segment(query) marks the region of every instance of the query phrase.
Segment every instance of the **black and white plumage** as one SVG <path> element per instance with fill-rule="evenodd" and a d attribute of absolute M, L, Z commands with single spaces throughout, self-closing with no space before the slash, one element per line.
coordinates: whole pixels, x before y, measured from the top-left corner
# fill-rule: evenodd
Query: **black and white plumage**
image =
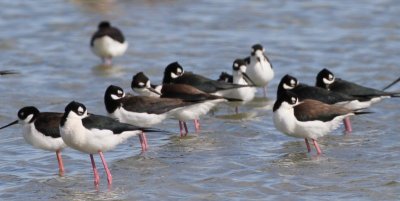
<path fill-rule="evenodd" d="M 70 147 L 79 151 L 90 154 L 95 179 L 94 180 L 95 185 L 98 186 L 99 182 L 99 176 L 93 158 L 93 154 L 99 153 L 103 163 L 107 175 L 108 183 L 112 184 L 112 177 L 103 155 L 103 152 L 113 149 L 119 144 L 127 140 L 128 138 L 142 134 L 144 132 L 160 132 L 154 129 L 137 127 L 129 124 L 122 123 L 112 118 L 88 113 L 86 107 L 82 104 L 78 102 L 72 101 L 65 107 L 65 111 L 60 122 L 60 134 L 65 143 Z"/>
<path fill-rule="evenodd" d="M 181 124 L 188 120 L 199 119 L 200 116 L 204 115 L 219 102 L 225 101 L 225 99 L 219 99 L 211 101 L 206 101 L 205 99 L 187 100 L 176 98 L 162 98 L 139 96 L 125 96 L 123 89 L 117 86 L 111 85 L 106 90 L 104 99 L 106 108 L 110 116 L 116 118 L 122 122 L 129 123 L 134 125 L 149 126 L 160 123 L 167 118 L 177 118 L 180 122 L 181 134 L 183 136 L 183 126 L 185 126 L 186 133 L 187 135 L 187 126 Z"/>
<path fill-rule="evenodd" d="M 147 96 L 156 97 L 160 97 L 161 95 L 161 91 L 162 85 L 152 85 L 150 79 L 142 72 L 138 72 L 140 73 L 135 74 L 132 79 L 131 86 L 132 90 L 141 96 Z"/>
<path fill-rule="evenodd" d="M 244 101 L 248 101 L 252 100 L 255 96 L 256 90 L 255 85 L 256 86 L 254 83 L 247 74 L 246 72 L 247 70 L 247 66 L 245 61 L 241 59 L 237 59 L 232 63 L 232 68 L 233 84 L 253 86 L 254 87 L 247 87 L 237 88 L 236 91 L 236 97 L 240 97 L 240 99 Z"/>
<path fill-rule="evenodd" d="M 371 103 L 375 103 L 380 101 L 385 98 L 396 97 L 400 97 L 400 93 L 393 93 L 367 87 L 335 77 L 333 73 L 327 69 L 323 69 L 317 74 L 316 81 L 316 86 L 322 88 L 326 89 L 330 91 L 344 94 L 352 96 L 356 98 L 361 101 L 370 101 Z"/>
<path fill-rule="evenodd" d="M 329 104 L 333 104 L 345 107 L 354 110 L 364 109 L 370 106 L 372 104 L 368 101 L 360 101 L 355 97 L 347 95 L 342 93 L 338 93 L 330 91 L 317 87 L 311 86 L 304 84 L 300 84 L 296 78 L 287 74 L 281 80 L 278 86 L 277 97 L 285 91 L 289 91 L 296 94 L 300 101 L 306 99 L 310 99 L 317 100 L 324 103 Z"/>
<path fill-rule="evenodd" d="M 190 105 L 195 104 L 191 102 L 186 102 L 182 100 L 178 99 L 160 98 L 155 97 L 139 96 L 125 96 L 125 93 L 122 88 L 114 85 L 110 85 L 106 90 L 104 97 L 105 106 L 107 111 L 110 116 L 117 119 L 121 122 L 141 126 L 151 126 L 160 123 L 167 118 L 174 117 L 175 113 L 177 110 Z"/>
<path fill-rule="evenodd" d="M 200 131 L 200 126 L 199 117 L 206 114 L 214 107 L 219 103 L 227 101 L 225 98 L 218 96 L 209 94 L 202 91 L 192 86 L 185 84 L 164 84 L 161 91 L 162 95 L 160 96 L 163 98 L 177 98 L 185 101 L 196 102 L 196 104 L 194 105 L 179 111 L 176 116 L 179 121 L 181 136 L 187 135 L 188 131 L 186 123 L 187 120 L 194 120 L 195 128 L 196 132 Z M 185 133 L 183 133 L 183 128 L 185 129 Z M 196 110 L 198 112 L 192 112 Z M 188 114 L 192 113 L 192 115 Z"/>
<path fill-rule="evenodd" d="M 169 84 L 173 83 L 178 84 L 185 84 L 190 85 L 198 89 L 207 93 L 215 95 L 225 97 L 223 98 L 240 99 L 241 101 L 241 97 L 237 97 L 235 93 L 237 88 L 248 87 L 252 87 L 248 85 L 241 85 L 229 83 L 222 82 L 210 79 L 200 75 L 189 72 L 184 72 L 183 67 L 177 62 L 173 62 L 166 67 L 164 73 L 163 84 Z"/>
<path fill-rule="evenodd" d="M 371 102 L 368 100 L 359 101 L 356 97 L 351 96 L 341 93 L 334 92 L 321 88 L 298 83 L 297 79 L 289 75 L 285 75 L 281 80 L 278 86 L 277 97 L 285 91 L 289 91 L 297 95 L 300 101 L 306 99 L 310 99 L 317 100 L 324 103 L 332 105 L 336 105 L 344 107 L 353 110 L 358 110 L 367 108 L 371 106 Z M 352 132 L 352 128 L 350 118 L 345 118 L 344 123 L 346 132 Z"/>
<path fill-rule="evenodd" d="M 101 21 L 98 26 L 98 29 L 93 35 L 90 42 L 90 46 L 93 53 L 100 57 L 105 65 L 111 65 L 112 57 L 117 57 L 123 55 L 126 51 L 128 47 L 128 43 L 125 38 L 122 32 L 118 28 L 111 26 L 110 22 L 106 21 Z"/>
<path fill-rule="evenodd" d="M 265 54 L 265 50 L 262 45 L 258 44 L 254 44 L 256 45 L 253 45 L 251 51 L 251 55 L 245 59 L 246 62 L 248 67 L 246 71 L 247 74 L 254 84 L 259 87 L 262 87 L 264 92 L 264 96 L 266 96 L 268 83 L 274 78 L 274 74 L 273 67 L 267 56 Z"/>
<path fill-rule="evenodd" d="M 311 150 L 308 139 L 312 140 L 316 149 L 318 154 L 321 154 L 322 152 L 317 142 L 317 138 L 324 136 L 338 127 L 344 118 L 356 114 L 362 114 L 343 107 L 326 104 L 316 100 L 306 99 L 300 102 L 296 94 L 289 91 L 279 94 L 273 108 L 274 115 L 273 116 L 274 124 L 277 129 L 285 134 L 293 137 L 304 138 L 306 143 L 308 152 L 312 151 Z"/>
<path fill-rule="evenodd" d="M 36 107 L 30 106 L 21 108 L 18 112 L 18 116 L 19 120 L 14 121 L 7 125 L 0 128 L 2 129 L 7 127 L 18 123 L 22 125 L 23 129 L 22 128 L 23 137 L 25 141 L 33 146 L 44 150 L 56 152 L 59 168 L 59 174 L 62 176 L 64 172 L 64 167 L 61 155 L 61 151 L 67 146 L 62 139 L 60 135 L 59 128 L 59 124 L 63 113 L 47 112 L 40 112 Z"/>

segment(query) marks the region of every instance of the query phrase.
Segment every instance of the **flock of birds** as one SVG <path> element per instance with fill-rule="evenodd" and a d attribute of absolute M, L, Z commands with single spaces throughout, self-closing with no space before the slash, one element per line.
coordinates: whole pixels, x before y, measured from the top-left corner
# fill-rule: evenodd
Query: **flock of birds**
<path fill-rule="evenodd" d="M 258 87 L 262 89 L 266 97 L 268 84 L 274 77 L 274 70 L 261 44 L 252 45 L 251 53 L 247 58 L 234 60 L 232 67 L 232 75 L 222 72 L 218 81 L 190 72 L 185 72 L 182 66 L 177 62 L 170 63 L 165 69 L 162 85 L 153 85 L 144 73 L 140 72 L 133 76 L 131 87 L 137 95 L 126 94 L 122 88 L 111 84 L 105 91 L 104 102 L 108 117 L 89 113 L 85 105 L 81 103 L 73 101 L 66 106 L 64 113 L 50 112 L 40 112 L 36 107 L 30 106 L 21 108 L 17 113 L 18 119 L 0 128 L 1 129 L 18 123 L 23 125 L 23 136 L 26 141 L 35 147 L 55 152 L 58 160 L 60 176 L 64 174 L 64 167 L 61 155 L 61 151 L 67 146 L 90 155 L 94 176 L 94 185 L 99 186 L 99 176 L 94 159 L 93 154 L 99 154 L 107 176 L 108 184 L 112 184 L 112 176 L 105 159 L 103 153 L 114 148 L 119 144 L 134 136 L 138 136 L 143 151 L 149 149 L 145 133 L 154 132 L 166 132 L 151 127 L 168 118 L 178 119 L 181 137 L 186 136 L 188 132 L 186 121 L 193 120 L 195 125 L 196 133 L 200 128 L 199 118 L 207 113 L 214 107 L 220 103 L 230 101 L 237 101 L 248 102 L 254 98 Z M 387 88 L 400 81 L 400 77 L 383 90 L 369 88 L 338 78 L 328 69 L 322 69 L 316 77 L 316 86 L 311 86 L 299 83 L 295 77 L 286 75 L 282 78 L 278 86 L 276 100 L 273 107 L 273 120 L 277 129 L 286 134 L 293 137 L 304 138 L 308 152 L 311 152 L 310 139 L 319 155 L 322 152 L 317 142 L 318 138 L 336 129 L 343 120 L 348 133 L 352 131 L 349 116 L 370 113 L 363 110 L 384 98 L 393 97 L 399 97 L 400 93 L 392 93 L 383 91 Z M 91 38 L 90 46 L 94 54 L 100 57 L 105 65 L 111 65 L 112 58 L 123 55 L 128 47 L 128 43 L 119 29 L 114 27 L 107 21 L 103 21 L 98 25 L 98 29 Z M 13 71 L 2 71 L 2 74 L 9 74 Z"/>

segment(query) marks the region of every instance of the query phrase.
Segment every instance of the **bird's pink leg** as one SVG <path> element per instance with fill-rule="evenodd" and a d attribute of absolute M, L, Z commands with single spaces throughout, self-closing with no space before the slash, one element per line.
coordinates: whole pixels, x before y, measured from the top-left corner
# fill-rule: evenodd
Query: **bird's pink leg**
<path fill-rule="evenodd" d="M 267 85 L 263 87 L 263 91 L 264 97 L 267 97 Z"/>
<path fill-rule="evenodd" d="M 111 185 L 112 183 L 112 176 L 107 164 L 104 157 L 103 153 L 100 151 L 98 152 L 100 156 L 105 170 L 107 175 L 108 184 Z"/>
<path fill-rule="evenodd" d="M 322 154 L 322 152 L 316 140 L 314 139 L 312 139 L 314 145 L 317 151 L 318 156 L 320 154 Z"/>
<path fill-rule="evenodd" d="M 311 148 L 309 142 L 307 138 L 305 138 L 305 142 L 307 147 L 308 152 L 311 152 Z"/>
<path fill-rule="evenodd" d="M 91 161 L 94 175 L 94 185 L 97 187 L 99 184 L 99 175 L 95 164 L 94 159 L 92 154 L 90 154 Z"/>
<path fill-rule="evenodd" d="M 182 126 L 183 122 L 181 121 L 179 121 L 180 132 L 180 136 L 183 137 L 184 136 L 183 131 L 183 124 Z"/>
<path fill-rule="evenodd" d="M 61 151 L 59 150 L 57 150 L 56 153 L 57 158 L 58 162 L 59 170 L 59 175 L 62 176 L 64 175 L 64 167 L 61 155 Z"/>
<path fill-rule="evenodd" d="M 103 59 L 102 57 L 103 63 L 104 65 L 111 66 L 112 64 L 112 58 L 110 57 L 104 57 Z"/>
<path fill-rule="evenodd" d="M 148 143 L 146 135 L 144 132 L 142 132 L 143 140 L 145 148 L 145 150 L 148 150 Z"/>
<path fill-rule="evenodd" d="M 350 117 L 346 117 L 343 121 L 345 126 L 345 131 L 348 132 L 352 132 L 352 128 L 350 120 Z"/>
<path fill-rule="evenodd" d="M 198 132 L 200 131 L 200 123 L 198 119 L 195 119 L 194 121 L 195 127 L 195 131 Z"/>
<path fill-rule="evenodd" d="M 188 132 L 188 130 L 187 125 L 185 121 L 183 121 L 183 123 L 185 130 L 185 136 L 187 136 Z"/>
<path fill-rule="evenodd" d="M 142 151 L 146 151 L 145 150 L 144 146 L 145 148 L 144 143 L 144 142 L 142 134 L 139 134 L 138 138 L 139 136 L 139 139 L 141 146 Z"/>

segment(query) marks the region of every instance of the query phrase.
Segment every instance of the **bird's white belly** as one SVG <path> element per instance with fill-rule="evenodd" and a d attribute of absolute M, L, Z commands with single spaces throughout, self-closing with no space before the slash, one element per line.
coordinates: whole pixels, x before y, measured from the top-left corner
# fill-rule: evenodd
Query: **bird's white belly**
<path fill-rule="evenodd" d="M 317 120 L 311 121 L 301 122 L 303 121 L 298 121 L 292 113 L 286 112 L 278 109 L 274 114 L 274 123 L 277 129 L 286 134 L 293 137 L 303 138 L 307 138 L 316 139 L 327 134 L 340 126 L 341 123 L 344 118 L 350 115 L 336 116 L 333 120 L 325 122 Z"/>
<path fill-rule="evenodd" d="M 119 120 L 121 122 L 143 127 L 149 127 L 160 123 L 168 117 L 168 113 L 158 114 L 138 113 L 133 112 L 129 112 L 122 108 L 118 109 L 113 113 L 109 115 Z"/>
<path fill-rule="evenodd" d="M 254 83 L 256 85 L 260 87 L 264 87 L 266 85 L 272 80 L 274 76 L 274 72 L 271 66 L 268 62 L 261 62 L 263 63 L 258 62 L 254 65 L 250 65 L 247 69 L 246 73 Z"/>
<path fill-rule="evenodd" d="M 66 123 L 64 127 L 60 127 L 62 137 L 66 144 L 72 148 L 85 153 L 94 154 L 100 151 L 105 152 L 109 150 L 113 149 L 119 144 L 123 142 L 130 137 L 136 136 L 142 132 L 140 131 L 127 131 L 120 134 L 113 134 L 113 132 L 109 130 L 102 130 L 96 129 L 86 130 L 83 126 L 69 125 Z"/>
<path fill-rule="evenodd" d="M 97 56 L 102 57 L 115 57 L 123 55 L 127 49 L 128 45 L 128 43 L 126 40 L 123 44 L 119 42 L 114 40 L 108 36 L 104 36 L 102 37 L 94 40 L 93 45 L 91 48 L 92 50 Z"/>
<path fill-rule="evenodd" d="M 41 133 L 32 126 L 30 125 L 25 125 L 23 128 L 23 136 L 26 142 L 37 148 L 38 148 L 50 151 L 54 151 L 61 150 L 67 146 L 64 142 L 61 137 L 57 138 L 53 138 L 49 136 L 46 136 Z"/>
<path fill-rule="evenodd" d="M 206 114 L 214 107 L 219 103 L 221 102 L 225 102 L 227 100 L 223 99 L 215 99 L 217 100 L 204 101 L 206 102 L 196 104 L 189 106 L 181 108 L 178 108 L 172 111 L 175 118 L 182 121 L 198 119 L 202 116 Z"/>

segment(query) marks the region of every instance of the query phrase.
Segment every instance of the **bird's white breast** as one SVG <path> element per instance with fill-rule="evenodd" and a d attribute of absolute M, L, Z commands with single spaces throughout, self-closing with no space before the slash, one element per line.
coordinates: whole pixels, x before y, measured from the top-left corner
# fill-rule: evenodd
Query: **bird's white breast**
<path fill-rule="evenodd" d="M 41 133 L 35 128 L 33 123 L 29 124 L 27 124 L 23 126 L 23 136 L 26 142 L 37 148 L 38 148 L 50 151 L 55 151 L 60 150 L 66 147 L 67 146 L 64 142 L 61 137 L 57 138 L 53 138 L 49 136 L 46 136 Z"/>

